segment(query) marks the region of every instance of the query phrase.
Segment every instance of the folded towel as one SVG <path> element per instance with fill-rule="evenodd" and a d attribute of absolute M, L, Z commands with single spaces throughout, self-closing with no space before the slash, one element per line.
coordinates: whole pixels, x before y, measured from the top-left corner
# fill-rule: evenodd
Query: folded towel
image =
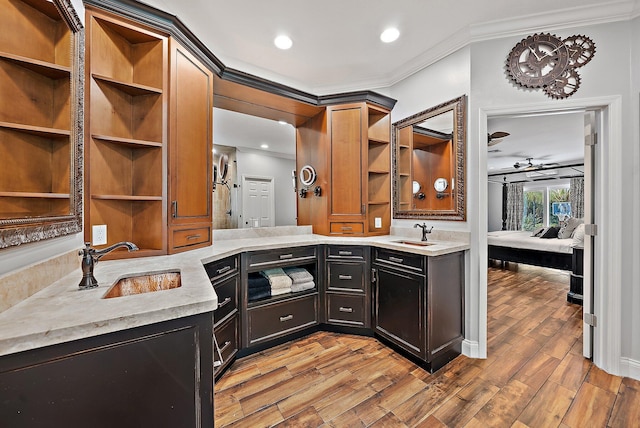
<path fill-rule="evenodd" d="M 272 290 L 277 289 L 290 289 L 292 284 L 292 280 L 289 276 L 285 274 L 282 268 L 275 268 L 266 270 L 260 272 L 263 276 L 267 278 L 271 286 Z"/>
<path fill-rule="evenodd" d="M 309 282 L 314 280 L 313 276 L 304 268 L 298 267 L 293 267 L 289 268 L 284 268 L 284 272 L 292 279 L 293 284 Z"/>
<path fill-rule="evenodd" d="M 248 301 L 254 301 L 264 299 L 270 297 L 271 297 L 271 289 L 269 285 L 265 286 L 267 287 L 256 288 L 252 288 L 248 290 Z"/>
<path fill-rule="evenodd" d="M 288 288 L 272 288 L 271 291 L 271 296 L 276 296 L 291 293 L 291 287 L 286 287 Z"/>
<path fill-rule="evenodd" d="M 265 277 L 252 274 L 248 276 L 248 289 L 250 290 L 256 288 L 270 288 L 270 284 L 268 279 Z"/>
<path fill-rule="evenodd" d="M 299 292 L 307 290 L 314 289 L 315 287 L 315 282 L 313 281 L 307 281 L 309 282 L 297 283 L 293 283 L 291 287 L 291 291 L 294 292 Z"/>

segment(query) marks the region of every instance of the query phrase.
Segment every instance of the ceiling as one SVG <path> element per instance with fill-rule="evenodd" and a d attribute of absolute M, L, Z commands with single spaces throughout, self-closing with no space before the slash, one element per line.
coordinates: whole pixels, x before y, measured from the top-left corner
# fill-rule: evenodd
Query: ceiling
<path fill-rule="evenodd" d="M 145 3 L 177 16 L 226 66 L 318 95 L 367 89 L 372 90 L 388 87 L 473 41 L 523 34 L 573 25 L 577 26 L 623 19 L 638 9 L 639 0 L 539 0 L 532 2 L 505 0 L 460 0 L 453 2 L 438 0 L 326 0 L 315 2 L 295 0 L 256 0 L 234 1 L 204 0 L 141 0 Z M 560 162 L 578 157 L 582 146 L 569 137 L 577 127 L 567 128 L 566 118 L 546 116 L 533 121 L 517 118 L 492 119 L 489 130 L 504 130 L 512 134 L 495 148 L 502 151 L 488 155 L 490 171 L 512 168 L 513 163 L 532 156 L 534 162 Z M 295 131 L 293 127 L 280 125 L 276 122 L 216 109 L 214 131 L 214 143 L 259 150 L 262 143 L 270 144 L 268 150 L 289 157 L 295 156 Z M 380 33 L 389 26 L 396 26 L 400 31 L 400 39 L 386 45 L 379 40 Z M 293 38 L 293 47 L 286 51 L 278 50 L 272 40 L 282 32 Z M 562 158 L 551 156 L 561 146 Z"/>

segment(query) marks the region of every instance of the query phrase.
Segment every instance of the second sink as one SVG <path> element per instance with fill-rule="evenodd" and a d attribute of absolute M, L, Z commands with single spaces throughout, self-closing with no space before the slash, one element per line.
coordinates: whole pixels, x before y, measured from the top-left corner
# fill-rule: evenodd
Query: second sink
<path fill-rule="evenodd" d="M 103 298 L 110 298 L 171 289 L 181 287 L 181 275 L 179 270 L 168 270 L 162 271 L 138 274 L 121 278 L 110 288 Z"/>

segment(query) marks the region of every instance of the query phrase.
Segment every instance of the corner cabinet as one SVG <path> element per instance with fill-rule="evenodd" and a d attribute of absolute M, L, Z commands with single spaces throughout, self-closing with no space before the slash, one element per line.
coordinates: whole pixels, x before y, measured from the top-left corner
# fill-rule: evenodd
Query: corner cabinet
<path fill-rule="evenodd" d="M 87 6 L 86 104 L 85 144 L 85 241 L 92 241 L 92 226 L 107 225 L 107 246 L 122 241 L 131 241 L 141 249 L 135 252 L 113 252 L 104 258 L 138 257 L 165 254 L 207 245 L 211 242 L 211 191 L 212 73 L 204 68 L 167 35 L 116 15 Z"/>
<path fill-rule="evenodd" d="M 211 244 L 212 226 L 212 179 L 213 81 L 213 73 L 174 40 L 170 39 L 170 96 L 169 127 L 170 131 L 169 154 L 169 253 L 177 252 L 205 246 Z"/>
<path fill-rule="evenodd" d="M 374 332 L 379 336 L 420 361 L 426 363 L 426 367 L 433 372 L 460 354 L 464 331 L 464 253 L 460 252 L 437 256 L 425 256 L 384 249 L 375 248 L 373 268 L 374 296 Z"/>
<path fill-rule="evenodd" d="M 312 224 L 315 233 L 327 235 L 385 235 L 389 233 L 391 220 L 390 123 L 390 113 L 388 109 L 367 103 L 352 103 L 328 106 L 325 111 L 299 127 L 297 135 L 297 170 L 308 164 L 317 170 L 317 181 L 305 196 L 298 199 L 298 224 Z M 320 188 L 319 194 L 313 192 L 316 186 Z"/>

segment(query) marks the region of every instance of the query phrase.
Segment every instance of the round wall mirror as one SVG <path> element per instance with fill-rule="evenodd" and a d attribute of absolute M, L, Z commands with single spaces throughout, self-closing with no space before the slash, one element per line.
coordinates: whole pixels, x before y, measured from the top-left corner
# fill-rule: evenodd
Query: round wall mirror
<path fill-rule="evenodd" d="M 444 192 L 447 188 L 448 187 L 448 183 L 446 179 L 444 178 L 437 178 L 434 182 L 434 189 L 438 192 Z"/>
<path fill-rule="evenodd" d="M 228 171 L 228 155 L 226 154 L 221 154 L 219 160 L 218 166 L 217 173 L 220 179 L 220 181 L 224 181 L 227 175 Z"/>
<path fill-rule="evenodd" d="M 414 195 L 416 194 L 420 191 L 421 187 L 421 186 L 418 182 L 414 180 L 412 184 L 412 191 Z"/>
<path fill-rule="evenodd" d="M 310 165 L 306 165 L 301 168 L 299 176 L 300 178 L 300 182 L 305 186 L 309 186 L 313 184 L 316 180 L 316 173 L 315 169 L 311 166 Z"/>

